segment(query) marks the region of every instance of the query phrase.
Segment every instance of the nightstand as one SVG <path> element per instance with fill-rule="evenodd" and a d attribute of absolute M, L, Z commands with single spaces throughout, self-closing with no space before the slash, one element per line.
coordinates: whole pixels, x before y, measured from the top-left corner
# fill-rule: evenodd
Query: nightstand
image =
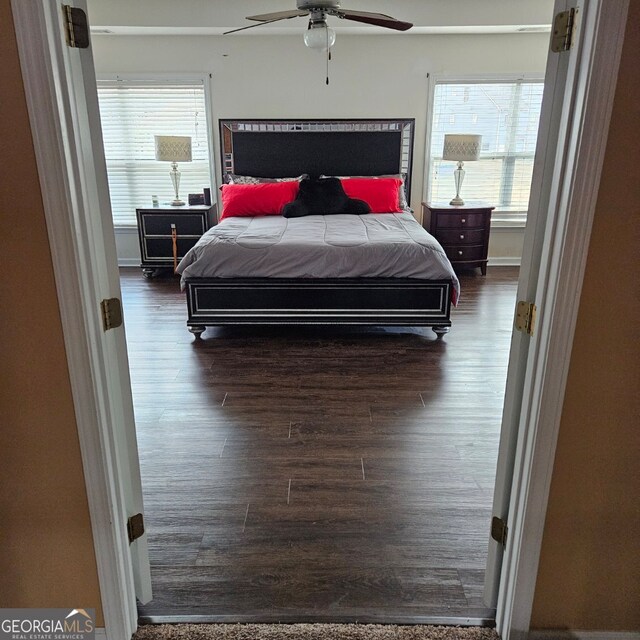
<path fill-rule="evenodd" d="M 201 236 L 210 228 L 217 223 L 215 205 L 199 205 L 178 207 L 168 206 L 136 209 L 141 258 L 141 265 L 144 277 L 151 278 L 159 268 L 174 268 L 174 232 L 175 236 L 176 254 L 175 259 L 178 263 L 189 249 L 193 247 Z"/>
<path fill-rule="evenodd" d="M 453 267 L 475 268 L 480 266 L 482 274 L 486 275 L 491 216 L 494 207 L 485 202 L 475 201 L 470 201 L 461 206 L 454 206 L 443 203 L 422 203 L 423 227 L 438 240 L 444 249 Z"/>

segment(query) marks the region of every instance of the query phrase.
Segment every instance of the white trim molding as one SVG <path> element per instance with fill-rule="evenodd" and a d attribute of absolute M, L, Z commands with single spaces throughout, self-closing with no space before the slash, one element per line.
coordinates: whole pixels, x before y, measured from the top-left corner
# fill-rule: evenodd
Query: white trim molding
<path fill-rule="evenodd" d="M 523 640 L 528 638 L 550 485 L 581 291 L 614 97 L 629 0 L 577 0 L 579 18 L 577 34 L 581 44 L 570 61 L 573 90 L 570 98 L 563 106 L 563 145 L 556 150 L 562 157 L 559 172 L 554 176 L 545 234 L 545 248 L 537 281 L 538 327 L 531 341 L 518 432 L 518 439 L 508 520 L 509 533 L 503 561 L 497 612 L 497 629 L 506 640 Z"/>
<path fill-rule="evenodd" d="M 526 212 L 517 216 L 511 217 L 499 214 L 494 211 L 492 215 L 491 224 L 491 229 L 492 231 L 504 229 L 510 230 L 519 229 L 524 230 L 527 223 L 527 214 Z"/>
<path fill-rule="evenodd" d="M 593 631 L 571 630 L 535 630 L 529 632 L 528 640 L 640 640 L 640 632 L 630 631 Z"/>
<path fill-rule="evenodd" d="M 80 89 L 74 86 L 68 73 L 60 7 L 55 0 L 36 2 L 12 0 L 11 4 L 50 245 L 85 479 L 106 635 L 111 640 L 129 638 L 137 627 L 137 615 L 131 559 L 126 531 L 126 511 L 121 487 L 118 481 L 118 463 L 114 440 L 111 433 L 113 418 L 107 391 L 110 373 L 102 345 L 102 322 L 98 301 L 103 297 L 96 279 L 97 258 L 93 243 L 100 239 L 93 236 L 90 215 L 90 196 L 82 179 L 84 158 L 80 155 L 74 98 Z"/>
<path fill-rule="evenodd" d="M 493 257 L 489 256 L 487 266 L 490 267 L 520 267 L 522 258 L 520 256 L 506 257 Z"/>

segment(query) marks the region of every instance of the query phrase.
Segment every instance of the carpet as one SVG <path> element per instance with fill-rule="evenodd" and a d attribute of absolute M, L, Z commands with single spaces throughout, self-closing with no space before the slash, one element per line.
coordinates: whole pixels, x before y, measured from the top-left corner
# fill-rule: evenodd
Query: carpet
<path fill-rule="evenodd" d="M 177 624 L 173 625 L 147 625 L 140 627 L 131 640 L 498 640 L 498 636 L 494 629 L 471 627 L 465 628 L 421 625 L 411 626 L 360 624 Z"/>

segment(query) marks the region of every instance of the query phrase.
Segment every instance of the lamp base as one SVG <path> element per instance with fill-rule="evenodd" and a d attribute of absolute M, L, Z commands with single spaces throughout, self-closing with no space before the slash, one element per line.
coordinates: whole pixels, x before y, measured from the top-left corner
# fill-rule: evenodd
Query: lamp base
<path fill-rule="evenodd" d="M 172 168 L 170 172 L 170 176 L 173 184 L 175 197 L 173 201 L 171 202 L 171 206 L 184 206 L 186 203 L 179 198 L 179 187 L 181 174 L 178 169 L 177 162 L 172 162 Z"/>
<path fill-rule="evenodd" d="M 454 172 L 454 177 L 456 189 L 456 196 L 450 201 L 450 205 L 455 206 L 459 206 L 464 205 L 464 200 L 460 197 L 460 193 L 463 182 L 465 176 L 465 172 L 463 168 L 465 162 L 459 161 L 458 162 L 457 168 Z"/>

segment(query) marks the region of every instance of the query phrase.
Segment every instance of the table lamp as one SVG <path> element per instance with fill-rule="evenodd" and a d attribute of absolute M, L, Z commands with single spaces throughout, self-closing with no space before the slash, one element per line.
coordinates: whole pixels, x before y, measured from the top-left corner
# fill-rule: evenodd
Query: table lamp
<path fill-rule="evenodd" d="M 471 134 L 445 134 L 444 139 L 443 160 L 452 160 L 458 162 L 458 166 L 454 173 L 454 177 L 456 188 L 456 196 L 450 201 L 450 205 L 457 206 L 464 205 L 464 201 L 460 196 L 460 191 L 464 178 L 465 172 L 463 168 L 465 161 L 475 161 L 479 159 L 482 136 Z"/>
<path fill-rule="evenodd" d="M 192 162 L 192 152 L 191 137 L 187 136 L 155 136 L 155 156 L 157 161 L 168 161 L 172 163 L 172 168 L 170 172 L 171 179 L 174 187 L 175 198 L 171 203 L 172 206 L 182 206 L 186 203 L 179 198 L 179 186 L 181 173 L 178 169 L 177 162 Z"/>

